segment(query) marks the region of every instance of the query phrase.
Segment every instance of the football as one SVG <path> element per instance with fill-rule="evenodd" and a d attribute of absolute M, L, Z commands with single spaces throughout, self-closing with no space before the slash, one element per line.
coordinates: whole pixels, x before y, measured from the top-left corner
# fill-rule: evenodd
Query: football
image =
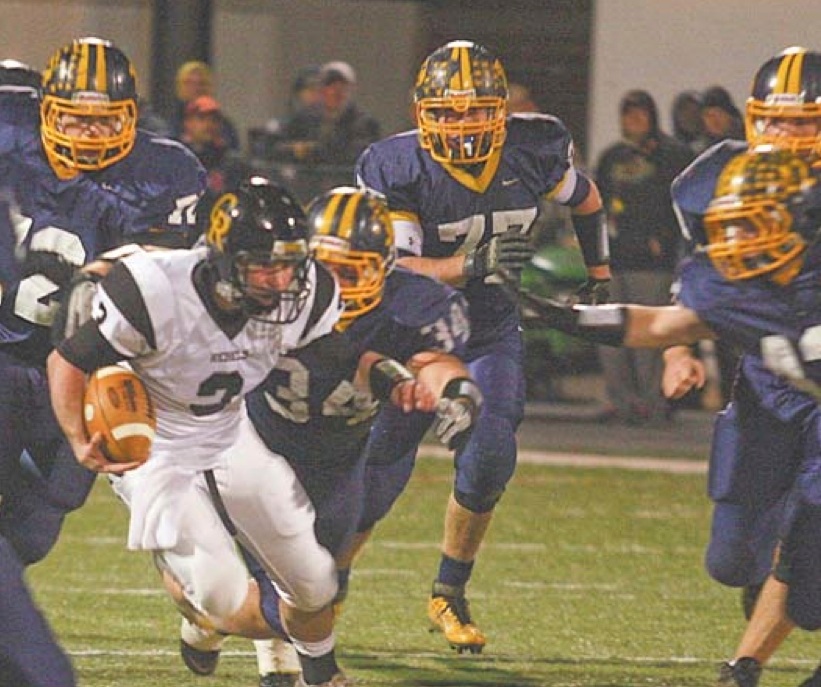
<path fill-rule="evenodd" d="M 125 367 L 114 365 L 98 369 L 89 378 L 84 397 L 84 418 L 86 430 L 90 438 L 97 432 L 102 433 L 104 453 L 112 462 L 145 462 L 149 456 L 156 428 L 156 417 L 154 407 L 145 385 L 136 373 Z"/>

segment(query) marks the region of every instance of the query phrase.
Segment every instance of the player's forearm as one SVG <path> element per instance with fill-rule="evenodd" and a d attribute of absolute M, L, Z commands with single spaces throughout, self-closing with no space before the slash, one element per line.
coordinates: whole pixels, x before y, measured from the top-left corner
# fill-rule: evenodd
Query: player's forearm
<path fill-rule="evenodd" d="M 441 397 L 443 390 L 451 380 L 470 376 L 469 372 L 462 361 L 454 355 L 442 352 L 431 351 L 415 355 L 408 362 L 408 366 L 416 375 L 417 379 L 430 389 L 437 398 Z"/>
<path fill-rule="evenodd" d="M 400 258 L 397 263 L 415 272 L 425 275 L 454 286 L 462 286 L 465 282 L 464 269 L 465 255 L 455 255 L 449 257 L 435 258 L 411 256 Z"/>
<path fill-rule="evenodd" d="M 76 367 L 66 360 L 56 349 L 49 356 L 47 363 L 48 378 L 52 407 L 58 422 L 71 445 L 75 446 L 85 443 L 87 439 L 83 419 L 83 402 L 86 385 L 86 376 L 84 371 Z"/>

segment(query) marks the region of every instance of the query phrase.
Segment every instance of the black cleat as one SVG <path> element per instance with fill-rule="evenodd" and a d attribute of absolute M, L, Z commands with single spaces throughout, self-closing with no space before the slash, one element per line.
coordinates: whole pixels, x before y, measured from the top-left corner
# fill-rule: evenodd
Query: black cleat
<path fill-rule="evenodd" d="M 301 674 L 295 672 L 271 672 L 259 677 L 259 687 L 297 687 L 300 675 Z"/>
<path fill-rule="evenodd" d="M 220 650 L 205 651 L 197 649 L 180 639 L 180 651 L 183 662 L 190 671 L 198 675 L 203 676 L 212 675 L 216 670 L 220 654 Z"/>
<path fill-rule="evenodd" d="M 819 665 L 811 676 L 802 682 L 798 687 L 821 687 L 821 665 Z"/>
<path fill-rule="evenodd" d="M 761 666 L 758 661 L 752 658 L 744 657 L 731 662 L 725 662 L 720 667 L 718 679 L 716 683 L 716 687 L 757 687 L 762 670 Z"/>

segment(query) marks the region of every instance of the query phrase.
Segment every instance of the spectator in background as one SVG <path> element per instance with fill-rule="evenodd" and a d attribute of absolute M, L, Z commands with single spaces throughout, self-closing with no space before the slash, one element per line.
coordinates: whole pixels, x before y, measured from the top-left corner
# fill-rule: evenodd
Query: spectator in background
<path fill-rule="evenodd" d="M 733 101 L 728 91 L 720 86 L 713 86 L 702 93 L 701 115 L 703 126 L 707 139 L 707 147 L 726 139 L 744 140 L 745 134 L 743 117 Z"/>
<path fill-rule="evenodd" d="M 528 88 L 519 83 L 513 82 L 509 84 L 509 94 L 508 109 L 509 113 L 534 113 L 540 110 L 534 101 Z"/>
<path fill-rule="evenodd" d="M 185 112 L 181 141 L 195 153 L 206 170 L 207 176 L 207 187 L 197 206 L 197 235 L 201 234 L 204 227 L 208 225 L 211 207 L 216 199 L 226 192 L 236 189 L 242 181 L 250 175 L 252 170 L 236 150 L 231 149 L 224 138 L 223 120 L 220 105 L 212 96 L 202 95 L 187 104 Z"/>
<path fill-rule="evenodd" d="M 687 146 L 695 156 L 706 148 L 707 141 L 701 114 L 702 102 L 701 96 L 696 90 L 681 91 L 675 98 L 671 108 L 671 116 L 673 127 L 673 136 L 681 143 Z"/>
<path fill-rule="evenodd" d="M 678 225 L 672 208 L 669 184 L 693 157 L 689 149 L 660 130 L 656 105 L 651 95 L 642 89 L 626 92 L 620 103 L 620 124 L 623 138 L 603 151 L 597 166 L 596 179 L 606 209 L 611 250 L 611 296 L 614 301 L 653 305 L 667 304 L 675 265 L 680 253 Z M 668 419 L 667 404 L 661 392 L 662 354 L 655 350 L 628 350 L 601 346 L 600 354 L 609 404 L 607 415 L 626 423 L 659 422 Z"/>
<path fill-rule="evenodd" d="M 181 140 L 187 104 L 204 95 L 214 97 L 214 82 L 212 70 L 205 62 L 197 61 L 190 61 L 183 64 L 178 70 L 176 76 L 176 87 L 177 101 L 175 110 L 169 121 L 171 136 Z M 241 146 L 237 129 L 224 112 L 220 112 L 221 124 L 221 136 L 228 146 L 235 150 L 239 150 Z"/>
<path fill-rule="evenodd" d="M 379 139 L 381 135 L 380 127 L 377 121 L 358 107 L 354 101 L 356 78 L 355 70 L 346 62 L 336 61 L 324 64 L 319 73 L 320 86 L 318 102 L 294 113 L 285 130 L 285 141 L 280 147 L 284 159 L 295 162 L 341 165 L 353 165 L 360 153 L 371 143 Z"/>

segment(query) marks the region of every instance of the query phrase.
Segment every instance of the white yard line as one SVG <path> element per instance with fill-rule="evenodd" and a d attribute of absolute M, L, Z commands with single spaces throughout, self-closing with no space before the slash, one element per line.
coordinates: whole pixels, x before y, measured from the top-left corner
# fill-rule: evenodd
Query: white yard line
<path fill-rule="evenodd" d="M 657 458 L 646 458 L 592 454 L 562 453 L 531 450 L 518 450 L 518 460 L 523 463 L 563 467 L 626 469 L 630 470 L 663 472 L 675 474 L 707 474 L 707 462 L 698 460 Z M 452 459 L 452 452 L 442 447 L 426 444 L 420 448 L 420 456 L 424 458 Z"/>

